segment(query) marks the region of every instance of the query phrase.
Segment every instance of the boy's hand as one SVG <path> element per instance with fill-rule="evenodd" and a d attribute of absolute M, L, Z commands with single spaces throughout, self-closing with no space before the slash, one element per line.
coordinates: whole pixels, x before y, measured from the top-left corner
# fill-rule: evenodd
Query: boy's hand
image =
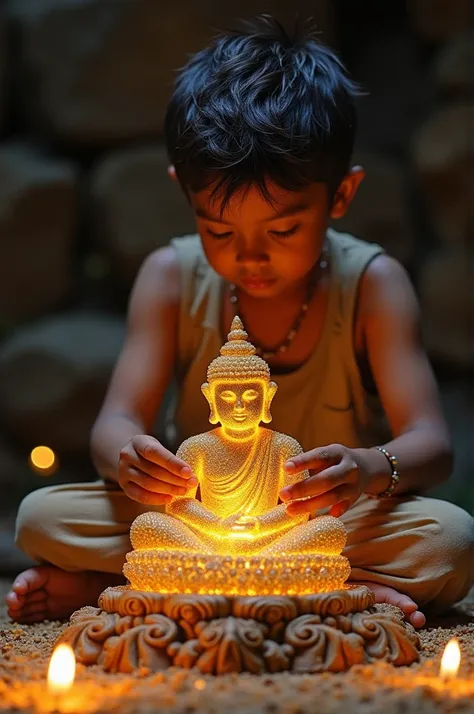
<path fill-rule="evenodd" d="M 312 450 L 293 457 L 285 464 L 285 470 L 289 473 L 297 473 L 307 469 L 311 473 L 308 478 L 283 489 L 280 493 L 280 497 L 283 502 L 293 501 L 287 507 L 288 515 L 295 515 L 330 507 L 329 514 L 336 517 L 340 516 L 354 504 L 365 489 L 370 477 L 361 455 L 361 450 L 351 449 L 338 444 L 334 444 L 325 447 Z"/>
<path fill-rule="evenodd" d="M 119 460 L 118 483 L 124 491 L 132 500 L 152 506 L 167 504 L 177 495 L 183 496 L 199 482 L 187 464 L 168 450 L 154 437 L 146 435 L 137 435 L 131 439 L 121 451 Z"/>

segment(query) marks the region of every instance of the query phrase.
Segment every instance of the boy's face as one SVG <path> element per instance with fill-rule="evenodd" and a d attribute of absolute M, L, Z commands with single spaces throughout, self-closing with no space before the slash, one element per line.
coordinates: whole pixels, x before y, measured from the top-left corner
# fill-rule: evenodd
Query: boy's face
<path fill-rule="evenodd" d="M 331 207 L 326 185 L 322 183 L 313 183 L 298 192 L 289 191 L 269 182 L 268 188 L 273 200 L 273 206 L 267 202 L 256 187 L 251 187 L 248 191 L 234 194 L 221 216 L 219 199 L 211 200 L 212 186 L 202 192 L 189 194 L 206 257 L 213 269 L 227 281 L 236 285 L 251 296 L 264 298 L 272 297 L 294 287 L 303 280 L 319 259 L 321 252 L 330 215 L 335 216 Z"/>

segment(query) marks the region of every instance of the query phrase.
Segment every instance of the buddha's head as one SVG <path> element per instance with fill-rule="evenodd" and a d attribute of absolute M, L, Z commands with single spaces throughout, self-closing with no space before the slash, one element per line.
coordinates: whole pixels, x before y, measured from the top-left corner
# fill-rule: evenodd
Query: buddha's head
<path fill-rule="evenodd" d="M 224 430 L 235 437 L 243 436 L 256 430 L 260 422 L 269 423 L 271 419 L 270 406 L 278 386 L 270 380 L 270 372 L 268 364 L 256 354 L 256 348 L 247 340 L 248 336 L 239 317 L 234 317 L 227 343 L 221 348 L 219 356 L 210 363 L 207 372 L 207 382 L 202 385 L 201 389 L 210 406 L 209 422 L 213 424 L 221 423 Z"/>

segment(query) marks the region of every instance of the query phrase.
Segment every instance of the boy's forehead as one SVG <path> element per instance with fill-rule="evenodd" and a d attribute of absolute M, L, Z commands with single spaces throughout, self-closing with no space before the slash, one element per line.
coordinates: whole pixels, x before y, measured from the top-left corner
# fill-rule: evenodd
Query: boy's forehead
<path fill-rule="evenodd" d="M 320 200 L 326 196 L 324 184 L 314 182 L 297 191 L 291 191 L 268 181 L 267 186 L 271 202 L 263 196 L 258 186 L 254 186 L 238 189 L 223 208 L 223 197 L 218 194 L 213 195 L 213 185 L 199 192 L 190 192 L 190 200 L 197 216 L 207 220 L 228 221 L 238 220 L 244 218 L 248 215 L 257 216 L 262 221 L 271 220 L 288 210 L 294 213 L 305 211 L 319 204 Z"/>

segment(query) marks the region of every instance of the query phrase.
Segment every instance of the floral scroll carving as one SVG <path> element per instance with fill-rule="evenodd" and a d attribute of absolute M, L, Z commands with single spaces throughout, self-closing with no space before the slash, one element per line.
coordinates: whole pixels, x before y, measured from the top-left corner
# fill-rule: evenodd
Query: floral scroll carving
<path fill-rule="evenodd" d="M 130 628 L 122 620 L 123 628 L 118 630 L 117 636 L 109 638 L 104 646 L 102 665 L 106 671 L 130 673 L 143 666 L 153 671 L 166 669 L 172 664 L 167 652 L 168 646 L 178 638 L 178 627 L 172 620 L 163 615 L 155 614 L 139 619 L 143 622 L 134 622 Z"/>
<path fill-rule="evenodd" d="M 309 672 L 313 673 L 325 671 L 340 672 L 364 661 L 364 642 L 362 637 L 356 634 L 343 632 L 322 622 L 318 615 L 302 615 L 288 625 L 285 634 L 285 642 L 293 647 L 296 652 L 293 663 L 293 672 Z"/>
<path fill-rule="evenodd" d="M 161 614 L 163 611 L 163 605 L 167 596 L 149 592 L 135 591 L 125 586 L 109 587 L 100 595 L 98 603 L 100 608 L 105 611 L 111 613 L 115 612 L 123 616 L 143 616 L 151 614 Z"/>
<path fill-rule="evenodd" d="M 85 608 L 73 614 L 70 624 L 59 637 L 58 643 L 68 643 L 74 651 L 77 660 L 86 665 L 92 665 L 98 663 L 104 647 L 105 642 L 116 634 L 116 626 L 121 617 L 117 614 L 110 614 L 94 608 Z"/>
<path fill-rule="evenodd" d="M 298 614 L 298 606 L 294 599 L 284 596 L 254 596 L 252 597 L 240 597 L 235 599 L 233 605 L 233 614 L 238 617 L 255 620 L 264 623 L 269 626 L 269 638 L 273 640 L 279 641 L 283 634 L 287 622 L 293 620 Z"/>
<path fill-rule="evenodd" d="M 196 656 L 190 666 L 197 666 L 202 673 L 213 674 L 222 674 L 247 671 L 256 674 L 266 671 L 263 650 L 266 635 L 268 628 L 264 625 L 251 620 L 231 616 L 224 618 L 220 618 L 207 622 L 200 622 L 196 627 L 197 639 L 186 644 L 191 645 Z M 178 650 L 173 663 L 180 665 L 183 661 Z M 187 646 L 184 656 L 188 658 L 191 650 Z"/>
<path fill-rule="evenodd" d="M 172 595 L 167 597 L 164 608 L 165 614 L 173 620 L 178 622 L 180 626 L 184 629 L 189 640 L 195 637 L 195 626 L 198 622 L 210 620 L 228 615 L 231 609 L 229 599 L 223 596 L 176 595 Z"/>
<path fill-rule="evenodd" d="M 272 596 L 227 597 L 214 595 L 164 595 L 156 593 L 136 591 L 124 587 L 107 589 L 99 599 L 100 608 L 87 607 L 74 613 L 58 641 L 70 643 L 79 662 L 88 665 L 98 664 L 110 672 L 130 672 L 142 667 L 156 672 L 172 665 L 185 668 L 198 667 L 202 673 L 217 674 L 240 672 L 258 673 L 288 671 L 300 672 L 343 671 L 356 664 L 385 659 L 395 665 L 406 665 L 418 660 L 419 639 L 413 628 L 404 622 L 402 612 L 390 606 L 373 606 L 373 594 L 364 587 L 302 597 Z"/>
<path fill-rule="evenodd" d="M 401 618 L 387 613 L 377 611 L 370 613 L 354 613 L 351 618 L 351 628 L 353 632 L 361 636 L 365 643 L 365 650 L 368 661 L 383 659 L 395 665 L 403 665 L 418 658 L 418 652 L 419 638 L 411 625 L 407 625 Z"/>

